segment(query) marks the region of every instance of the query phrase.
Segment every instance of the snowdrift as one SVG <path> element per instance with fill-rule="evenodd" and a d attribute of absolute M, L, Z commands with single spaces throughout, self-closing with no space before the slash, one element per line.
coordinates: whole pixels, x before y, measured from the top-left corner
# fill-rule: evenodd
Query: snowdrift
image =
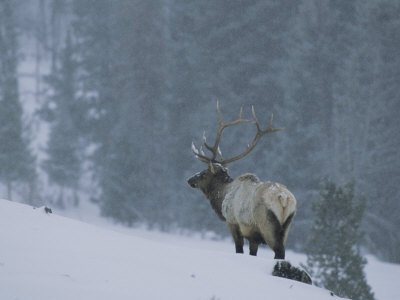
<path fill-rule="evenodd" d="M 55 299 L 59 300 L 68 299 L 96 300 L 107 299 L 150 299 L 197 300 L 274 299 L 321 300 L 338 298 L 331 295 L 329 291 L 295 281 L 271 276 L 275 260 L 241 255 L 174 245 L 167 242 L 152 241 L 142 237 L 130 236 L 45 212 L 44 208 L 35 208 L 0 199 L 0 300 L 21 299 L 38 300 Z"/>

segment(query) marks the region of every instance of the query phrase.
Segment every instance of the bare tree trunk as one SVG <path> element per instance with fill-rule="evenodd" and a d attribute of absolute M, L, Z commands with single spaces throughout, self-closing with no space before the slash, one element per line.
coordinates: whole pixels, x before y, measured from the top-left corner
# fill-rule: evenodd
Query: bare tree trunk
<path fill-rule="evenodd" d="M 61 186 L 60 189 L 59 197 L 58 197 L 56 205 L 60 208 L 65 208 L 64 201 L 64 186 Z"/>
<path fill-rule="evenodd" d="M 7 183 L 7 190 L 8 196 L 8 200 L 12 201 L 12 183 L 13 182 L 9 181 Z"/>

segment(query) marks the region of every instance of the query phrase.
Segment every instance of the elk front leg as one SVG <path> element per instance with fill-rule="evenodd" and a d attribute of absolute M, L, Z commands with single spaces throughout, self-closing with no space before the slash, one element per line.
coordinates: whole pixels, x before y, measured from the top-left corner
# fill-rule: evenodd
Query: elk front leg
<path fill-rule="evenodd" d="M 257 255 L 258 247 L 258 243 L 252 240 L 249 240 L 249 251 L 250 249 L 249 253 L 250 255 L 255 256 Z"/>
<path fill-rule="evenodd" d="M 241 234 L 240 229 L 238 225 L 230 224 L 228 224 L 231 234 L 234 240 L 236 251 L 236 253 L 244 253 L 243 248 L 244 243 L 244 239 L 242 235 Z"/>

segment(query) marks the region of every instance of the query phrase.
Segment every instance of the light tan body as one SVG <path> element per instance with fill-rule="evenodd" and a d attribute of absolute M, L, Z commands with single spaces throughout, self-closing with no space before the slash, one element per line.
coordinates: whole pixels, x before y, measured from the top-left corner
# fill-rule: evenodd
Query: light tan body
<path fill-rule="evenodd" d="M 271 182 L 261 182 L 254 174 L 245 174 L 226 185 L 226 195 L 222 203 L 222 213 L 229 227 L 239 229 L 241 235 L 250 241 L 260 239 L 260 237 L 273 249 L 277 246 L 276 225 L 268 215 L 268 211 L 272 212 L 282 227 L 287 219 L 296 212 L 296 200 L 292 193 L 282 184 Z M 288 224 L 283 233 L 282 243 L 285 244 L 290 224 Z"/>

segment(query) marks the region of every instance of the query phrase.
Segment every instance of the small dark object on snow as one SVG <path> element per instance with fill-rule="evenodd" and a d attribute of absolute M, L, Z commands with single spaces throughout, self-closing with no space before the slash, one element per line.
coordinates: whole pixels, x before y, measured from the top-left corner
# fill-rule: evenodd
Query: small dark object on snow
<path fill-rule="evenodd" d="M 52 209 L 46 206 L 45 208 L 44 206 L 44 211 L 47 213 L 45 214 L 52 213 Z"/>
<path fill-rule="evenodd" d="M 278 261 L 275 265 L 273 270 L 272 275 L 280 277 L 294 280 L 308 284 L 312 284 L 312 281 L 309 275 L 303 270 L 297 267 L 292 266 L 289 262 L 283 261 Z"/>

